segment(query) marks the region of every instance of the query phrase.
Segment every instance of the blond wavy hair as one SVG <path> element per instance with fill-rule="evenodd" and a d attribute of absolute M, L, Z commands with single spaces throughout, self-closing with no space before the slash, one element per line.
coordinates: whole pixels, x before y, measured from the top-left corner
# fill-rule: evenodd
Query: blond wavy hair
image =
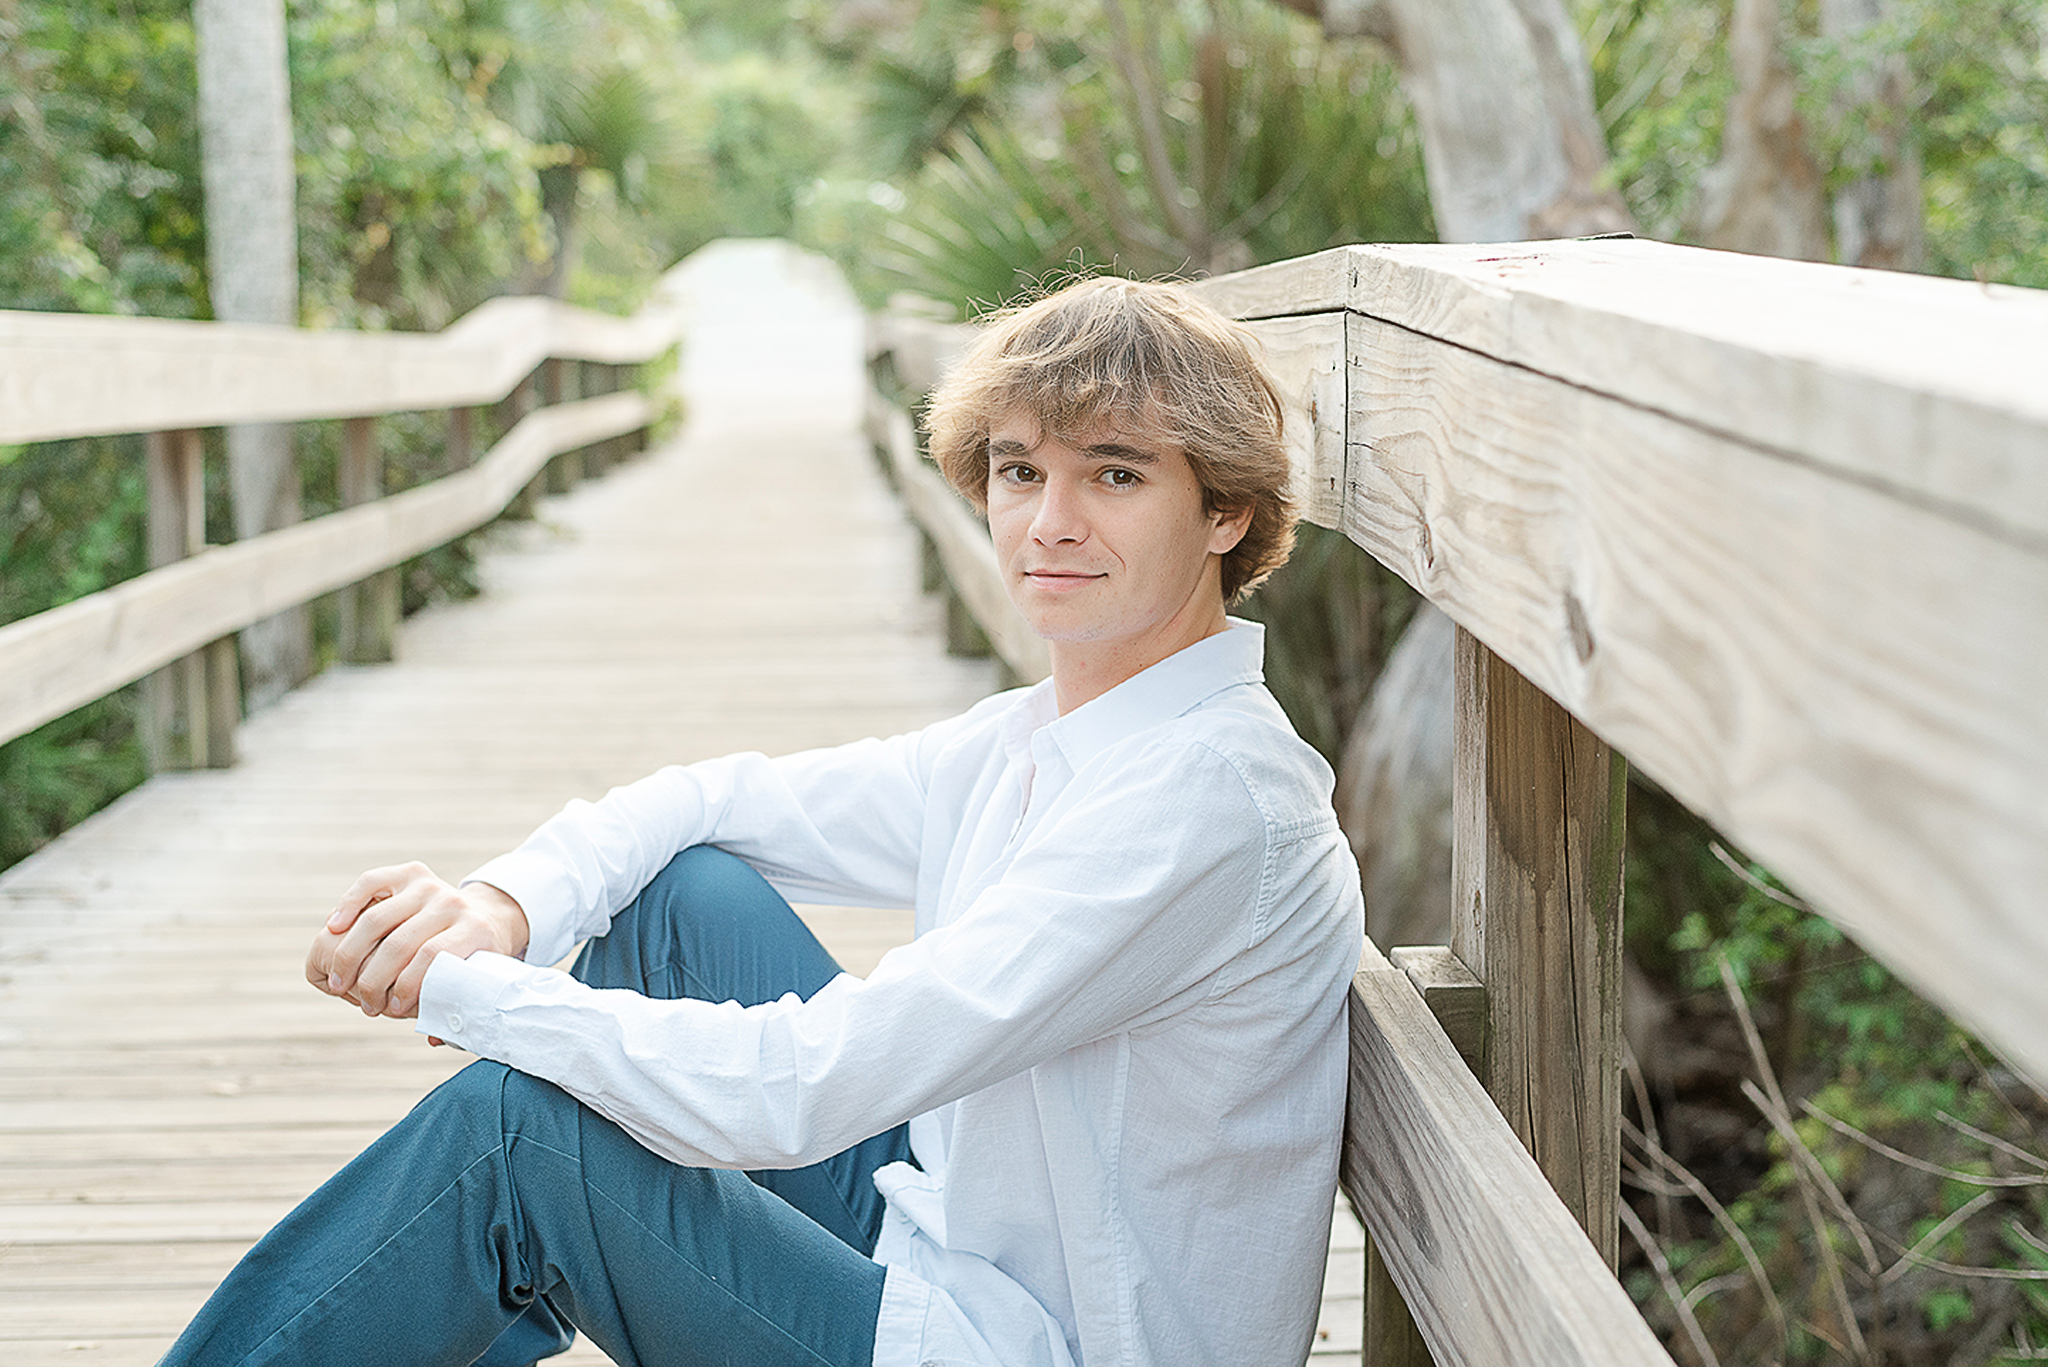
<path fill-rule="evenodd" d="M 1286 493 L 1290 465 L 1282 441 L 1283 414 L 1277 390 L 1260 360 L 1257 337 L 1174 284 L 1097 277 L 995 313 L 964 358 L 933 393 L 924 418 L 932 455 L 951 484 L 979 509 L 987 510 L 990 432 L 1012 416 L 1029 415 L 1054 439 L 1070 442 L 1099 422 L 1136 441 L 1182 449 L 1204 493 L 1209 513 L 1252 510 L 1245 536 L 1222 559 L 1224 602 L 1235 603 L 1286 560 L 1293 547 L 1296 513 Z"/>

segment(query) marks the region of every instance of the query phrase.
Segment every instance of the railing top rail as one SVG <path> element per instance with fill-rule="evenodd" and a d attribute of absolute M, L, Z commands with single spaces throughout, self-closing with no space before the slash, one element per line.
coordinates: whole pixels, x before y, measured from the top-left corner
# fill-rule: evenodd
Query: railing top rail
<path fill-rule="evenodd" d="M 0 443 L 256 422 L 348 417 L 483 404 L 497 400 L 545 358 L 617 364 L 643 363 L 677 342 L 676 311 L 661 289 L 633 318 L 613 318 L 542 297 L 491 299 L 439 334 L 365 333 L 180 320 L 0 311 Z"/>
<path fill-rule="evenodd" d="M 1719 252 L 1643 240 L 1597 239 L 1500 245 L 1429 244 L 1346 247 L 1206 281 L 1196 286 L 1215 307 L 1246 320 L 1341 310 L 1373 318 L 1802 460 L 1951 508 L 1997 534 L 2048 544 L 2048 292 Z"/>

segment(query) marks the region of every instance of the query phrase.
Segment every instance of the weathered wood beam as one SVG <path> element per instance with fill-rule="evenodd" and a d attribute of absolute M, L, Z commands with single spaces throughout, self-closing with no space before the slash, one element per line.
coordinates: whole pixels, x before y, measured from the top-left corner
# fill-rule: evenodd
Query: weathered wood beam
<path fill-rule="evenodd" d="M 1350 996 L 1351 1064 L 1342 1178 L 1436 1362 L 1464 1367 L 1525 1367 L 1531 1363 L 1638 1367 L 1672 1361 L 1438 1024 L 1407 974 L 1389 964 L 1368 944 Z"/>
<path fill-rule="evenodd" d="M 1347 247 L 1201 282 L 1196 287 L 1212 305 L 1241 319 L 1343 310 L 1580 387 L 1951 513 L 2001 538 L 2048 549 L 2048 352 L 2048 292 L 1703 250 L 1648 241 L 1603 239 L 1511 244 L 1417 244 Z"/>
<path fill-rule="evenodd" d="M 1357 316 L 1350 319 L 1349 438 L 1343 530 L 1660 784 L 1784 878 L 1893 969 L 2039 1078 L 2048 1078 L 2048 998 L 2037 987 L 2048 953 L 2048 692 L 2048 554 L 1943 506 L 1397 327 Z"/>
<path fill-rule="evenodd" d="M 1468 1067 L 1477 1075 L 1482 1061 L 1485 1023 L 1485 988 L 1447 946 L 1401 946 L 1388 950 L 1388 959 L 1413 983 L 1424 1004 Z M 1432 1358 L 1410 1311 L 1402 1300 L 1383 1253 L 1368 1235 L 1363 1291 L 1364 1301 L 1361 1367 L 1431 1367 Z"/>
<path fill-rule="evenodd" d="M 1481 1079 L 1511 1127 L 1611 1268 L 1617 1261 L 1621 1090 L 1620 1006 L 1625 764 L 1608 746 L 1461 628 L 1456 657 L 1451 950 L 1485 986 Z"/>
<path fill-rule="evenodd" d="M 233 763 L 240 704 L 238 664 L 233 640 L 208 644 L 146 677 L 140 721 L 145 751 L 152 771 L 229 766 Z M 153 568 L 165 566 L 205 550 L 204 456 L 200 432 L 190 429 L 148 434 L 145 451 L 145 473 L 148 492 L 148 561 Z"/>

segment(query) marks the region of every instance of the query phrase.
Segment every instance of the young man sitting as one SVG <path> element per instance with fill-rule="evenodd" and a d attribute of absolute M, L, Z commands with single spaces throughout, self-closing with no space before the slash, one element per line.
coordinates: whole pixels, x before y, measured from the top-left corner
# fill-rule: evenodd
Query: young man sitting
<path fill-rule="evenodd" d="M 321 989 L 481 1055 L 276 1227 L 231 1274 L 165 1360 L 170 1363 L 519 1364 L 559 1350 L 579 1328 L 619 1363 L 1236 1367 L 1302 1363 L 1315 1332 L 1345 1090 L 1344 994 L 1361 945 L 1359 877 L 1328 802 L 1333 778 L 1262 687 L 1260 627 L 1227 618 L 1225 607 L 1283 561 L 1292 541 L 1279 403 L 1245 332 L 1172 286 L 1094 279 L 998 318 L 933 399 L 933 450 L 953 484 L 985 509 L 1010 597 L 1051 648 L 1052 678 L 914 734 L 772 759 L 749 753 L 664 771 L 562 813 L 456 888 L 415 864 L 363 874 L 315 938 L 307 975 Z M 783 899 L 915 906 L 917 936 L 862 979 L 842 974 Z M 546 968 L 588 938 L 571 975 Z"/>

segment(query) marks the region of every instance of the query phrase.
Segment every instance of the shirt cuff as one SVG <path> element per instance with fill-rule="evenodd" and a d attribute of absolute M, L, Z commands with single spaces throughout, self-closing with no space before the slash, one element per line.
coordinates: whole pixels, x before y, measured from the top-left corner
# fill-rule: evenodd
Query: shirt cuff
<path fill-rule="evenodd" d="M 482 881 L 500 889 L 518 903 L 528 922 L 529 941 L 523 957 L 529 964 L 552 966 L 567 956 L 578 940 L 572 923 L 573 899 L 566 877 L 554 863 L 518 850 L 492 859 L 462 879 L 462 885 Z"/>
<path fill-rule="evenodd" d="M 498 1004 L 505 989 L 536 972 L 551 972 L 493 952 L 478 950 L 465 959 L 446 953 L 435 956 L 422 983 L 415 1033 L 444 1040 L 487 1058 L 498 1033 Z"/>

